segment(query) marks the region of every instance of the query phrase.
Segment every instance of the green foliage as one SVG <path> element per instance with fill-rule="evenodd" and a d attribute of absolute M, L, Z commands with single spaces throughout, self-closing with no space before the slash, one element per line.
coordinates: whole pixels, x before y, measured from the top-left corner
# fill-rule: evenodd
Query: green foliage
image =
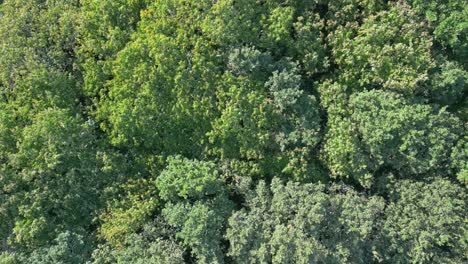
<path fill-rule="evenodd" d="M 206 34 L 214 41 L 227 48 L 250 45 L 271 51 L 273 55 L 291 57 L 300 62 L 302 68 L 307 74 L 311 75 L 325 71 L 328 66 L 328 62 L 320 30 L 322 22 L 319 17 L 311 12 L 317 6 L 315 1 L 289 1 L 286 5 L 278 1 L 266 1 L 262 4 L 252 1 L 244 0 L 240 1 L 224 0 L 218 2 L 212 7 L 210 24 L 205 24 Z"/>
<path fill-rule="evenodd" d="M 450 157 L 452 149 L 460 137 L 461 124 L 459 120 L 444 109 L 439 109 L 421 104 L 408 102 L 401 96 L 391 92 L 377 91 L 371 91 L 354 94 L 350 99 L 349 108 L 352 113 L 349 118 L 337 121 L 337 127 L 330 131 L 324 150 L 326 160 L 332 170 L 333 175 L 343 177 L 349 176 L 356 179 L 364 186 L 370 186 L 375 174 L 382 170 L 389 170 L 404 176 L 432 173 L 443 175 L 450 173 Z"/>
<path fill-rule="evenodd" d="M 0 103 L 0 160 L 4 163 L 8 158 L 8 154 L 15 151 L 15 126 L 14 115 L 12 111 L 7 108 L 6 104 Z"/>
<path fill-rule="evenodd" d="M 389 205 L 386 210 L 386 217 L 382 232 L 389 242 L 383 245 L 386 249 L 385 259 L 389 262 L 406 263 L 425 263 L 429 262 L 442 263 L 462 263 L 466 257 L 467 244 L 466 237 L 466 190 L 453 184 L 449 181 L 444 179 L 436 179 L 430 183 L 414 182 L 407 180 L 399 181 L 391 192 Z"/>
<path fill-rule="evenodd" d="M 467 49 L 468 31 L 468 22 L 467 18 L 468 12 L 468 8 L 464 2 L 459 0 L 409 0 L 408 3 L 422 16 L 426 18 L 431 29 L 433 30 L 435 39 L 445 48 L 449 48 L 455 59 L 466 65 L 466 61 L 468 57 Z"/>
<path fill-rule="evenodd" d="M 260 182 L 255 191 L 249 194 L 246 201 L 246 207 L 234 213 L 229 220 L 229 226 L 226 236 L 231 245 L 229 255 L 233 257 L 236 263 L 349 263 L 371 263 L 375 262 L 404 263 L 424 263 L 428 262 L 457 263 L 463 262 L 464 252 L 466 252 L 466 232 L 464 228 L 466 195 L 463 189 L 444 179 L 438 179 L 428 183 L 403 180 L 390 187 L 389 201 L 387 205 L 382 197 L 375 196 L 365 197 L 345 185 L 333 185 L 329 186 L 291 183 L 283 184 L 275 178 L 269 188 L 264 182 Z"/>
<path fill-rule="evenodd" d="M 18 258 L 15 254 L 5 253 L 1 253 L 0 256 L 0 264 L 17 264 L 19 262 Z"/>
<path fill-rule="evenodd" d="M 459 142 L 458 142 L 456 147 L 453 150 L 451 158 L 452 158 L 452 165 L 454 169 L 457 173 L 457 178 L 461 183 L 468 184 L 468 137 L 466 134 L 466 125 L 463 131 L 464 132 L 464 136 L 460 138 Z"/>
<path fill-rule="evenodd" d="M 30 112 L 34 113 L 48 107 L 74 108 L 79 95 L 76 82 L 79 77 L 74 68 L 76 38 L 77 38 L 75 22 L 78 16 L 78 2 L 73 0 L 59 1 L 39 1 L 11 0 L 3 3 L 0 19 L 0 48 L 2 52 L 0 59 L 0 85 L 1 93 L 11 106 L 21 114 L 21 118 L 27 118 Z"/>
<path fill-rule="evenodd" d="M 6 244 L 7 238 L 10 234 L 14 225 L 14 218 L 17 213 L 17 209 L 16 205 L 18 198 L 13 195 L 16 184 L 14 177 L 14 173 L 8 165 L 9 156 L 16 151 L 15 133 L 17 133 L 15 127 L 14 116 L 12 112 L 7 109 L 5 104 L 0 103 L 0 219 L 3 219 L 0 222 L 0 243 Z M 13 257 L 6 255 L 0 258 L 1 261 L 5 261 L 5 263 L 10 263 Z M 4 245 L 0 247 L 0 253 L 5 247 Z"/>
<path fill-rule="evenodd" d="M 328 33 L 331 33 L 339 27 L 342 26 L 349 26 L 361 22 L 366 18 L 373 15 L 387 7 L 386 2 L 388 1 L 378 0 L 319 0 L 320 6 L 322 9 L 319 11 L 324 19 L 324 25 Z M 329 34 L 328 38 L 332 37 L 334 34 Z"/>
<path fill-rule="evenodd" d="M 467 81 L 467 5 L 462 0 L 216 0 L 0 0 L 0 263 L 368 263 L 467 263 L 465 200 L 468 175 L 467 123 L 468 118 Z"/>
<path fill-rule="evenodd" d="M 153 224 L 149 224 L 145 226 L 140 234 L 134 233 L 126 237 L 125 242 L 120 248 L 114 248 L 108 245 L 101 246 L 93 252 L 93 261 L 90 263 L 97 264 L 157 264 L 161 263 L 174 264 L 185 263 L 183 258 L 184 250 L 177 244 L 170 228 L 163 223 L 156 221 Z"/>
<path fill-rule="evenodd" d="M 90 252 L 90 245 L 85 242 L 82 236 L 67 231 L 59 234 L 53 241 L 53 245 L 46 247 L 40 248 L 32 252 L 30 256 L 24 259 L 24 263 L 39 264 L 80 264 L 84 262 L 87 258 Z"/>
<path fill-rule="evenodd" d="M 79 29 L 80 37 L 78 41 L 80 45 L 77 52 L 79 56 L 80 67 L 82 68 L 83 76 L 83 90 L 88 96 L 97 97 L 102 96 L 105 90 L 104 86 L 106 81 L 112 78 L 112 63 L 118 52 L 124 48 L 126 43 L 130 41 L 130 37 L 140 19 L 140 12 L 147 6 L 148 0 L 134 0 L 130 1 L 122 0 L 86 0 L 81 2 L 81 7 Z"/>
<path fill-rule="evenodd" d="M 202 21 L 198 18 L 204 14 L 200 11 L 194 12 L 192 10 L 201 10 L 207 4 L 202 1 L 193 7 L 187 4 L 192 1 L 175 1 L 170 4 L 163 1 L 155 1 L 142 15 L 139 25 L 130 42 L 119 52 L 112 64 L 112 79 L 105 83 L 109 88 L 108 95 L 98 103 L 98 117 L 103 120 L 103 127 L 109 134 L 113 144 L 117 146 L 139 149 L 143 152 L 168 155 L 169 154 L 183 153 L 189 155 L 197 155 L 202 150 L 199 146 L 203 141 L 209 128 L 209 121 L 212 116 L 214 98 L 212 92 L 217 77 L 216 59 L 208 44 L 197 33 L 200 29 Z M 177 10 L 175 16 L 171 15 L 172 9 Z"/>
<path fill-rule="evenodd" d="M 177 236 L 181 241 L 184 246 L 188 247 L 196 258 L 198 263 L 224 263 L 222 239 L 222 231 L 227 218 L 232 208 L 232 204 L 226 197 L 217 197 L 210 200 L 192 203 L 184 202 L 186 203 L 169 204 L 163 209 L 162 214 L 170 225 L 178 229 Z"/>
<path fill-rule="evenodd" d="M 219 96 L 225 102 L 219 119 L 215 120 L 212 131 L 208 134 L 212 143 L 212 151 L 223 159 L 233 159 L 257 161 L 263 168 L 263 174 L 268 175 L 283 174 L 294 177 L 298 180 L 311 181 L 321 179 L 312 154 L 321 137 L 320 117 L 316 98 L 303 90 L 303 80 L 299 72 L 298 65 L 287 60 L 275 62 L 270 54 L 261 52 L 251 47 L 232 50 L 229 56 L 228 68 L 230 72 L 225 75 L 225 91 L 220 92 Z"/>
<path fill-rule="evenodd" d="M 220 180 L 218 173 L 213 163 L 205 162 L 191 161 L 180 156 L 168 157 L 168 165 L 163 171 L 157 179 L 156 183 L 160 193 L 159 194 L 162 199 L 169 202 L 177 202 L 187 200 L 199 200 L 207 197 L 221 195 L 225 194 L 225 188 Z"/>
<path fill-rule="evenodd" d="M 100 177 L 98 161 L 96 155 L 96 141 L 89 128 L 79 117 L 70 115 L 69 111 L 56 109 L 48 109 L 36 115 L 32 124 L 22 129 L 17 145 L 18 151 L 11 155 L 8 166 L 14 171 L 16 176 L 11 179 L 11 198 L 16 200 L 15 205 L 18 209 L 18 214 L 15 218 L 14 236 L 13 241 L 24 246 L 33 246 L 42 244 L 59 232 L 72 228 L 88 227 L 93 217 L 92 213 L 99 205 L 99 189 L 105 183 L 105 179 Z"/>
<path fill-rule="evenodd" d="M 439 68 L 432 78 L 428 88 L 429 92 L 429 97 L 434 101 L 441 104 L 446 105 L 455 105 L 461 101 L 464 97 L 468 90 L 467 79 L 468 81 L 468 72 L 463 69 L 458 63 L 451 61 L 445 61 Z"/>
<path fill-rule="evenodd" d="M 229 199 L 227 195 L 227 189 L 219 177 L 212 163 L 186 159 L 179 156 L 168 158 L 168 165 L 165 170 L 161 173 L 156 182 L 161 198 L 167 203 L 162 211 L 162 215 L 167 222 L 177 230 L 176 236 L 181 240 L 184 246 L 190 248 L 192 252 L 200 263 L 224 263 L 224 258 L 222 252 L 222 231 L 227 217 L 233 208 L 233 204 Z"/>
<path fill-rule="evenodd" d="M 229 255 L 233 257 L 237 263 L 344 263 L 367 263 L 372 262 L 374 258 L 373 254 L 376 232 L 374 228 L 384 208 L 384 200 L 378 197 L 367 199 L 348 187 L 337 185 L 327 188 L 323 185 L 299 184 L 290 182 L 284 186 L 278 179 L 274 179 L 269 188 L 263 181 L 258 185 L 255 191 L 248 196 L 245 208 L 233 214 L 229 220 L 229 226 L 226 236 L 230 242 L 230 248 Z"/>
<path fill-rule="evenodd" d="M 99 231 L 99 236 L 107 242 L 110 246 L 116 247 L 121 246 L 129 235 L 134 233 L 142 228 L 146 223 L 150 221 L 159 204 L 159 200 L 157 198 L 157 192 L 153 181 L 145 179 L 133 180 L 131 179 L 120 187 L 127 193 L 122 194 L 123 198 L 120 200 L 114 199 L 110 202 L 106 211 L 100 215 L 101 220 L 102 222 Z"/>
<path fill-rule="evenodd" d="M 435 65 L 431 56 L 432 38 L 426 30 L 423 21 L 420 21 L 414 12 L 409 6 L 402 4 L 393 5 L 388 11 L 382 11 L 365 19 L 361 26 L 338 27 L 332 40 L 333 49 L 332 49 L 335 62 L 340 68 L 340 79 L 353 91 L 359 91 L 363 89 L 382 88 L 411 94 L 417 91 L 419 84 L 428 79 L 428 72 Z"/>

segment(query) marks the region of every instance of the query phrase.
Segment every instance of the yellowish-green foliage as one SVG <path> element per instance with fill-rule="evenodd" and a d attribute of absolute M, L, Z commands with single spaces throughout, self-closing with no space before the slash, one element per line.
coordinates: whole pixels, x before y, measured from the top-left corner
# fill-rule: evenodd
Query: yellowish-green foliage
<path fill-rule="evenodd" d="M 126 197 L 122 200 L 114 200 L 109 206 L 106 213 L 101 214 L 101 219 L 102 223 L 99 232 L 100 237 L 113 247 L 121 247 L 127 237 L 142 228 L 153 216 L 159 204 L 155 187 L 154 186 L 154 182 L 150 180 L 131 180 L 120 187 L 128 192 L 122 196 Z"/>

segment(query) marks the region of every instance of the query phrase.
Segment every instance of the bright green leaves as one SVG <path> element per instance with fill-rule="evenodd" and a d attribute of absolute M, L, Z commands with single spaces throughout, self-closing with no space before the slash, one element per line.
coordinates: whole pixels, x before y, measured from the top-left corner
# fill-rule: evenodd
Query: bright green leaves
<path fill-rule="evenodd" d="M 325 144 L 322 149 L 323 155 L 323 160 L 329 170 L 332 177 L 358 178 L 362 184 L 369 185 L 372 181 L 373 175 L 369 173 L 368 167 L 372 163 L 369 156 L 362 152 L 360 149 L 361 144 L 358 137 L 356 137 L 356 132 L 353 123 L 347 118 L 338 117 L 329 121 L 329 129 L 325 137 Z"/>
<path fill-rule="evenodd" d="M 284 42 L 290 39 L 290 29 L 292 28 L 294 19 L 294 9 L 291 7 L 277 7 L 271 11 L 270 16 L 263 23 L 268 26 L 265 26 L 266 30 L 266 37 L 268 40 L 270 42 L 279 44 L 280 46 L 285 45 L 289 44 Z"/>
<path fill-rule="evenodd" d="M 205 135 L 209 128 L 209 119 L 213 116 L 214 104 L 213 92 L 217 78 L 217 72 L 215 54 L 209 49 L 209 45 L 199 33 L 204 12 L 190 13 L 194 10 L 183 1 L 167 5 L 161 5 L 158 1 L 142 14 L 142 18 L 137 31 L 133 34 L 133 38 L 119 54 L 113 64 L 113 79 L 108 82 L 109 94 L 99 102 L 98 115 L 104 122 L 104 128 L 109 134 L 113 143 L 121 147 L 133 147 L 150 153 L 199 155 Z M 205 4 L 199 2 L 197 10 L 201 10 Z M 174 17 L 170 14 L 176 10 Z M 194 18 L 189 20 L 186 16 Z"/>
<path fill-rule="evenodd" d="M 179 157 L 171 157 L 167 160 L 169 164 L 160 175 L 157 180 L 157 185 L 160 192 L 160 197 L 164 200 L 172 202 L 178 202 L 182 200 L 198 200 L 208 196 L 214 196 L 222 194 L 225 192 L 223 184 L 213 163 L 209 163 L 193 161 Z"/>
<path fill-rule="evenodd" d="M 167 203 L 161 212 L 166 222 L 178 230 L 176 234 L 184 246 L 190 248 L 193 253 L 200 263 L 224 263 L 224 258 L 222 252 L 222 232 L 227 217 L 233 208 L 233 203 L 229 200 L 226 187 L 220 178 L 213 164 L 208 162 L 194 161 L 177 156 L 168 159 L 168 165 L 158 178 L 156 182 L 161 198 Z"/>
<path fill-rule="evenodd" d="M 34 0 L 0 0 L 0 263 L 141 263 L 394 263 L 466 263 L 465 200 L 468 167 L 466 131 L 466 27 L 467 7 L 459 0 L 397 1 L 371 0 L 171 0 Z"/>
<path fill-rule="evenodd" d="M 265 167 L 273 167 L 266 163 L 274 159 L 269 153 L 280 145 L 289 144 L 289 150 L 280 157 L 274 166 L 287 170 L 271 172 L 300 175 L 306 169 L 294 173 L 294 169 L 302 162 L 304 168 L 310 167 L 314 149 L 320 138 L 320 121 L 316 99 L 305 92 L 301 60 L 308 59 L 306 73 L 312 74 L 325 69 L 320 66 L 319 57 L 325 56 L 313 53 L 321 46 L 320 32 L 306 18 L 297 18 L 293 7 L 283 11 L 279 6 L 261 21 L 267 33 L 261 40 L 251 43 L 270 50 L 263 53 L 254 46 L 237 48 L 238 43 L 219 42 L 212 34 L 217 26 L 228 27 L 220 21 L 226 18 L 217 13 L 219 8 L 225 8 L 237 14 L 237 5 L 231 6 L 220 3 L 213 6 L 210 2 L 177 1 L 163 4 L 156 3 L 144 11 L 130 42 L 119 52 L 112 64 L 112 78 L 104 85 L 109 88 L 107 95 L 103 96 L 97 104 L 97 114 L 103 129 L 110 137 L 112 143 L 122 149 L 133 148 L 139 153 L 162 155 L 182 154 L 189 157 L 217 156 L 221 158 L 263 161 Z M 274 59 L 282 52 L 299 58 L 298 65 L 288 58 Z M 294 27 L 298 30 L 298 38 L 303 39 L 300 43 L 294 41 Z M 312 180 L 314 172 L 301 178 Z M 289 143 L 278 143 L 274 138 L 281 138 Z M 227 38 L 230 31 L 226 29 L 222 31 Z M 206 24 L 213 20 L 221 23 Z M 282 45 L 279 40 L 287 37 Z M 307 55 L 302 47 L 308 47 Z"/>
<path fill-rule="evenodd" d="M 100 215 L 101 225 L 99 229 L 99 236 L 106 241 L 108 245 L 117 248 L 121 247 L 130 236 L 142 228 L 145 224 L 151 220 L 159 206 L 160 202 L 157 195 L 157 191 L 153 179 L 130 179 L 120 187 L 125 193 L 120 196 L 124 197 L 120 200 L 115 199 L 109 203 L 107 210 Z"/>
<path fill-rule="evenodd" d="M 99 201 L 97 191 L 104 180 L 98 177 L 99 165 L 96 155 L 97 144 L 91 126 L 85 125 L 78 113 L 81 93 L 78 85 L 80 78 L 76 65 L 76 50 L 78 35 L 77 24 L 79 13 L 79 1 L 34 1 L 12 0 L 2 3 L 0 22 L 0 87 L 2 99 L 0 138 L 2 145 L 0 149 L 2 164 L 1 169 L 0 214 L 3 219 L 0 230 L 4 247 L 19 248 L 30 250 L 36 247 L 50 242 L 59 233 L 69 229 L 81 232 L 90 226 L 94 211 L 98 207 Z"/>
<path fill-rule="evenodd" d="M 112 77 L 111 72 L 112 62 L 118 52 L 124 48 L 136 26 L 140 18 L 140 13 L 147 5 L 148 0 L 137 0 L 133 1 L 119 0 L 118 1 L 112 0 L 88 0 L 82 1 L 81 14 L 81 20 L 79 26 L 79 30 L 81 37 L 79 40 L 80 45 L 78 53 L 83 74 L 83 90 L 89 97 L 99 97 L 104 95 L 105 82 Z"/>
<path fill-rule="evenodd" d="M 278 179 L 274 179 L 269 188 L 263 181 L 247 198 L 247 209 L 243 209 L 233 214 L 229 221 L 229 228 L 226 235 L 231 245 L 229 253 L 237 263 L 304 263 L 319 262 L 334 263 L 349 262 L 364 263 L 372 261 L 373 239 L 376 230 L 374 228 L 384 208 L 383 198 L 367 198 L 360 196 L 354 191 L 344 186 L 334 186 L 329 189 L 322 185 L 314 185 L 310 184 L 300 185 L 294 183 L 282 184 Z"/>

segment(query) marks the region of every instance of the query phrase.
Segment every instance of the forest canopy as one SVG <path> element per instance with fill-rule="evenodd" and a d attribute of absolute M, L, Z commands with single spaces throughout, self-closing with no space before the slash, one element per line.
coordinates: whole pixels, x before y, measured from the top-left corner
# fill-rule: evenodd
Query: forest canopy
<path fill-rule="evenodd" d="M 467 201 L 468 173 L 468 4 L 462 0 L 43 0 L 1 0 L 0 5 L 0 264 L 41 264 L 280 263 L 468 263 Z"/>

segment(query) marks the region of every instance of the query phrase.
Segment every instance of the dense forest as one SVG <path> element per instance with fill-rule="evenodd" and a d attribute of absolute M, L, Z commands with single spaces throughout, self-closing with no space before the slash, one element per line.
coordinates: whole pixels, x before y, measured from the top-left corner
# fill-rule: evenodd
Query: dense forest
<path fill-rule="evenodd" d="M 29 0 L 0 0 L 0 264 L 56 264 L 277 263 L 468 263 L 467 189 L 468 179 L 468 39 L 468 2 L 462 0 Z"/>

